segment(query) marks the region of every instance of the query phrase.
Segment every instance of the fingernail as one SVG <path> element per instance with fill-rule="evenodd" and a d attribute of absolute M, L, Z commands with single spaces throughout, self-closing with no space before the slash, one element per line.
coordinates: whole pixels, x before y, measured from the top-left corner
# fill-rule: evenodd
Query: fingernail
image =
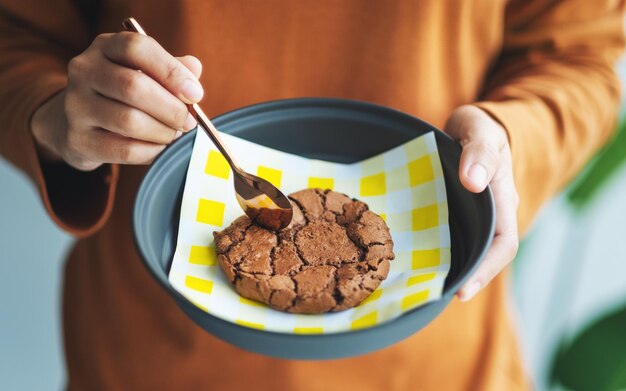
<path fill-rule="evenodd" d="M 194 103 L 199 102 L 202 98 L 203 94 L 203 90 L 198 82 L 190 79 L 185 79 L 182 83 L 180 88 L 182 96 L 178 97 L 187 103 Z"/>
<path fill-rule="evenodd" d="M 194 117 L 189 113 L 185 121 L 183 128 L 183 130 L 188 131 L 196 127 L 197 123 Z"/>
<path fill-rule="evenodd" d="M 481 288 L 481 283 L 477 281 L 472 283 L 466 288 L 461 291 L 462 292 L 459 298 L 462 302 L 466 302 L 472 299 L 478 292 Z"/>
<path fill-rule="evenodd" d="M 175 140 L 181 137 L 184 134 L 180 131 L 176 131 L 174 139 Z"/>
<path fill-rule="evenodd" d="M 478 187 L 482 187 L 486 186 L 487 172 L 485 168 L 482 164 L 476 163 L 469 168 L 468 172 L 468 176 L 471 181 L 474 185 Z"/>

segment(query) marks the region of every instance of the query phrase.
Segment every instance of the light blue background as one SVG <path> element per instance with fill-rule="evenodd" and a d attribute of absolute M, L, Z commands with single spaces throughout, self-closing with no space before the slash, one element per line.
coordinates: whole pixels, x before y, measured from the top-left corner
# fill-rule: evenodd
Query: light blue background
<path fill-rule="evenodd" d="M 63 259 L 71 244 L 71 238 L 57 229 L 45 213 L 32 184 L 5 162 L 0 160 L 0 277 L 0 382 L 0 390 L 53 390 L 62 388 L 65 379 L 61 337 L 60 301 Z"/>

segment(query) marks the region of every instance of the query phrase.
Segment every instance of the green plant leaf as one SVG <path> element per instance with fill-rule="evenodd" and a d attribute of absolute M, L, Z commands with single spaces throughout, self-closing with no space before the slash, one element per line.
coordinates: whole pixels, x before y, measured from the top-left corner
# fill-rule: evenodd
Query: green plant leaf
<path fill-rule="evenodd" d="M 594 158 L 588 167 L 575 181 L 568 193 L 568 199 L 573 206 L 578 209 L 582 209 L 590 203 L 602 187 L 609 181 L 611 177 L 621 166 L 626 160 L 626 121 L 622 120 L 612 141 L 601 150 Z"/>
<path fill-rule="evenodd" d="M 552 379 L 573 390 L 580 391 L 612 391 L 626 389 L 626 304 L 624 306 L 594 322 L 586 328 L 569 344 L 560 348 L 552 367 Z"/>

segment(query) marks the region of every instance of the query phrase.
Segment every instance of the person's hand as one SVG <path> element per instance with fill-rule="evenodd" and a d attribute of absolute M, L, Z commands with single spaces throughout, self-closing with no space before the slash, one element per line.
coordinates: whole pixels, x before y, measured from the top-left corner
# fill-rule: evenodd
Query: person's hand
<path fill-rule="evenodd" d="M 199 102 L 203 95 L 203 90 L 198 81 L 202 69 L 200 61 L 191 56 L 173 57 L 152 38 L 129 32 L 99 35 L 84 52 L 71 60 L 68 67 L 68 84 L 65 90 L 50 99 L 34 113 L 31 123 L 31 130 L 40 150 L 47 159 L 62 160 L 77 169 L 85 171 L 93 170 L 104 163 L 149 164 L 165 146 L 196 125 L 185 104 Z"/>
<path fill-rule="evenodd" d="M 461 143 L 463 148 L 459 170 L 461 182 L 465 188 L 474 193 L 482 192 L 487 185 L 491 186 L 495 203 L 496 215 L 495 235 L 493 241 L 477 271 L 471 276 L 457 294 L 460 300 L 466 301 L 475 296 L 477 292 L 488 284 L 502 269 L 514 259 L 518 249 L 517 211 L 519 199 L 514 183 L 513 177 L 511 153 L 507 134 L 504 128 L 484 111 L 474 106 L 467 105 L 460 107 L 453 112 L 446 125 L 445 132 Z"/>

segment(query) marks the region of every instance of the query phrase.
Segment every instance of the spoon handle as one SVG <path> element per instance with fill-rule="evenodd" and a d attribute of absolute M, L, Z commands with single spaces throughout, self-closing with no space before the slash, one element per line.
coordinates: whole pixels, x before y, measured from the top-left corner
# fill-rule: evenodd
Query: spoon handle
<path fill-rule="evenodd" d="M 217 130 L 208 117 L 202 110 L 197 103 L 187 105 L 190 112 L 197 120 L 205 132 L 226 159 L 234 172 L 241 172 L 241 169 L 235 161 L 223 142 L 220 137 Z M 142 35 L 147 35 L 145 31 L 135 18 L 131 17 L 124 20 L 122 23 L 123 28 L 128 31 L 136 32 Z"/>
<path fill-rule="evenodd" d="M 198 122 L 202 127 L 205 132 L 222 154 L 225 158 L 233 170 L 233 171 L 240 172 L 241 170 L 237 163 L 234 160 L 231 155 L 226 146 L 222 141 L 219 135 L 217 130 L 208 117 L 202 110 L 197 103 L 192 105 L 188 105 L 189 110 L 196 118 Z"/>

